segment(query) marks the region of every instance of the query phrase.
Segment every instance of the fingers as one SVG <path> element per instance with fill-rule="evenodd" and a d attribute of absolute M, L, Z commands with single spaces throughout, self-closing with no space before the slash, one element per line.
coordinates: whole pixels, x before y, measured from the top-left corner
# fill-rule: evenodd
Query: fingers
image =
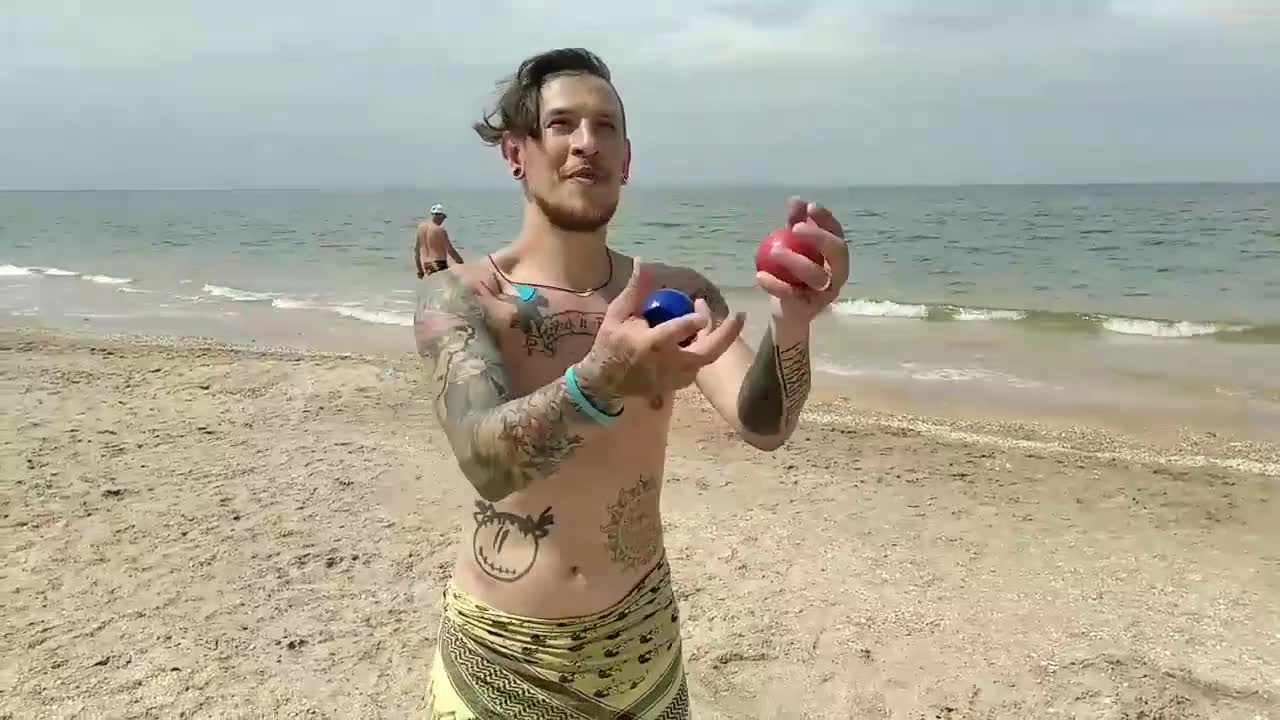
<path fill-rule="evenodd" d="M 849 256 L 847 243 L 841 236 L 822 226 L 816 221 L 804 222 L 793 227 L 793 232 L 813 244 L 821 253 L 828 263 L 832 287 L 841 287 L 847 279 L 849 270 Z M 839 225 L 832 216 L 829 220 L 837 230 L 841 230 Z M 815 288 L 822 288 L 826 280 L 822 280 Z M 802 280 L 804 276 L 798 275 Z"/>
<path fill-rule="evenodd" d="M 683 354 L 687 356 L 693 356 L 696 366 L 706 365 L 718 359 L 739 337 L 745 325 L 745 312 L 736 312 L 728 317 L 715 329 L 705 334 L 685 350 Z"/>
<path fill-rule="evenodd" d="M 844 238 L 844 231 L 841 225 L 831 212 L 826 208 L 816 203 L 809 203 L 806 209 L 808 218 L 825 230 L 840 238 Z"/>
<path fill-rule="evenodd" d="M 653 274 L 642 262 L 638 256 L 633 261 L 632 273 L 625 287 L 606 308 L 606 319 L 620 322 L 631 316 L 641 314 L 643 310 L 641 306 L 645 299 L 651 291 L 654 283 Z"/>
<path fill-rule="evenodd" d="M 709 322 L 709 316 L 704 316 L 695 312 L 659 324 L 651 330 L 647 344 L 648 348 L 653 351 L 659 351 L 667 346 L 674 347 L 679 343 L 699 333 Z"/>
<path fill-rule="evenodd" d="M 809 281 L 817 278 L 812 273 L 788 266 L 796 276 L 819 292 L 825 287 L 841 287 L 848 278 L 849 268 L 848 249 L 842 226 L 829 209 L 815 202 L 809 202 L 797 196 L 788 199 L 788 225 L 796 234 L 801 235 L 815 243 L 829 265 L 830 286 L 826 286 L 826 279 L 819 280 L 816 285 Z"/>
<path fill-rule="evenodd" d="M 826 289 L 831 280 L 827 270 L 822 264 L 817 263 L 805 256 L 783 247 L 775 247 L 770 255 L 798 280 L 813 290 L 821 292 Z"/>
<path fill-rule="evenodd" d="M 705 318 L 706 324 L 703 329 L 699 332 L 699 336 L 704 336 L 712 330 L 715 326 L 715 321 L 708 304 L 704 298 L 698 297 L 694 302 L 695 313 Z"/>
<path fill-rule="evenodd" d="M 783 300 L 790 300 L 798 302 L 802 302 L 808 299 L 805 294 L 805 290 L 800 287 L 794 286 L 769 273 L 761 271 L 756 274 L 757 282 L 761 288 L 771 295 Z"/>
<path fill-rule="evenodd" d="M 805 200 L 798 196 L 793 196 L 788 199 L 787 206 L 787 226 L 791 226 L 805 221 L 807 214 L 807 204 Z"/>

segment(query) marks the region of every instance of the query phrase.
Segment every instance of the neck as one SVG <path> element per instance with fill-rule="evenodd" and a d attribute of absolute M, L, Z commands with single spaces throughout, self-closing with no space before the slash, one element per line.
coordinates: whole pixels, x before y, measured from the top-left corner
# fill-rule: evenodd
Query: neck
<path fill-rule="evenodd" d="M 513 279 L 555 285 L 579 291 L 597 286 L 609 276 L 611 261 L 607 245 L 607 225 L 590 232 L 572 232 L 552 225 L 533 201 L 525 204 L 521 230 L 511 246 L 514 261 L 509 271 Z"/>

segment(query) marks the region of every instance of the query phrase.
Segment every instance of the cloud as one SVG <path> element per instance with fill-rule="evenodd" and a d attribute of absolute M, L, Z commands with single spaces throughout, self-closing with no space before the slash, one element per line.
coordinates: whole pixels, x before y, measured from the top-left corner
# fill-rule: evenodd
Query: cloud
<path fill-rule="evenodd" d="M 812 13 L 819 3 L 815 0 L 796 0 L 784 3 L 773 0 L 722 0 L 711 5 L 709 9 L 714 13 L 768 29 L 772 29 L 803 19 Z"/>
<path fill-rule="evenodd" d="M 927 0 L 651 0 L 641 3 L 601 3 L 597 0 L 387 0 L 319 5 L 298 0 L 171 3 L 154 0 L 118 0 L 107 6 L 66 0 L 11 0 L 0 24 L 0 186 L 423 185 L 501 183 L 501 163 L 468 129 L 492 95 L 494 83 L 530 53 L 557 46 L 585 46 L 603 54 L 627 103 L 637 154 L 636 183 L 685 181 L 910 182 L 1280 178 L 1280 156 L 1272 128 L 1280 110 L 1280 6 L 1269 0 Z"/>

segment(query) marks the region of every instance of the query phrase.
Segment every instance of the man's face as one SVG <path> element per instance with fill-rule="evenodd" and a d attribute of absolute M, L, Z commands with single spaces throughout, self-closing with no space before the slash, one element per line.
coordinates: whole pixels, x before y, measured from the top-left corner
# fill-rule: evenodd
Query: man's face
<path fill-rule="evenodd" d="M 630 144 L 625 136 L 621 105 L 612 87 L 602 79 L 586 73 L 554 77 L 545 82 L 541 92 L 540 138 L 514 138 L 508 147 L 508 160 L 524 169 L 526 194 L 535 201 L 551 223 L 567 230 L 582 232 L 593 231 L 607 224 L 617 208 L 622 183 L 630 162 Z"/>
<path fill-rule="evenodd" d="M 433 213 L 431 216 L 432 220 L 437 224 L 443 224 L 446 217 L 446 215 L 442 213 Z"/>

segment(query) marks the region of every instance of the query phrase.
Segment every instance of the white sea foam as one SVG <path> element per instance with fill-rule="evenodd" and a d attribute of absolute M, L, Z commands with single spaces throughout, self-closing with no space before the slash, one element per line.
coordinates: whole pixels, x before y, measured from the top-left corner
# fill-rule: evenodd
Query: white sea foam
<path fill-rule="evenodd" d="M 385 325 L 413 326 L 413 316 L 409 314 L 349 307 L 331 307 L 330 310 L 345 317 L 366 322 Z"/>
<path fill-rule="evenodd" d="M 285 297 L 271 299 L 271 303 L 272 307 L 280 309 L 323 309 L 323 306 L 318 306 L 308 301 Z"/>
<path fill-rule="evenodd" d="M 62 269 L 54 267 L 44 267 L 40 268 L 31 268 L 47 276 L 58 277 L 75 277 L 81 274 L 80 272 Z"/>
<path fill-rule="evenodd" d="M 952 314 L 954 318 L 961 321 L 1013 321 L 1022 320 L 1027 317 L 1027 312 L 1018 310 L 988 309 L 979 308 L 957 307 Z"/>
<path fill-rule="evenodd" d="M 923 319 L 928 317 L 929 311 L 928 306 L 920 304 L 904 304 L 886 300 L 865 299 L 843 300 L 833 305 L 831 309 L 834 313 L 846 316 Z"/>
<path fill-rule="evenodd" d="M 1101 325 L 1105 330 L 1119 334 L 1144 336 L 1156 338 L 1188 338 L 1215 334 L 1221 332 L 1236 332 L 1248 329 L 1244 326 L 1226 325 L 1208 322 L 1151 320 L 1119 317 L 1107 317 Z"/>
<path fill-rule="evenodd" d="M 853 377 L 871 374 L 870 370 L 841 364 L 828 359 L 814 359 L 814 369 L 823 373 L 845 377 Z"/>
<path fill-rule="evenodd" d="M 0 277 L 12 277 L 33 275 L 31 269 L 10 264 L 0 265 Z"/>
<path fill-rule="evenodd" d="M 909 373 L 911 379 L 924 381 L 983 382 L 994 384 L 1003 384 L 1022 389 L 1035 389 L 1044 387 L 1044 383 L 1037 381 L 1019 377 L 1008 373 L 978 368 L 937 368 Z"/>
<path fill-rule="evenodd" d="M 287 297 L 281 297 L 271 300 L 271 307 L 282 310 L 311 310 L 328 312 L 358 321 L 382 325 L 412 326 L 414 317 L 410 314 L 369 308 L 357 302 L 350 301 L 330 304 L 322 304 L 310 301 Z"/>
<path fill-rule="evenodd" d="M 1021 377 L 1009 373 L 979 368 L 937 368 L 921 369 L 916 363 L 904 362 L 900 364 L 900 370 L 878 369 L 852 366 L 834 361 L 826 357 L 814 359 L 814 369 L 822 373 L 844 377 L 865 377 L 895 380 L 912 380 L 926 382 L 978 382 L 1009 386 L 1021 389 L 1038 389 L 1047 387 L 1045 383 Z"/>
<path fill-rule="evenodd" d="M 134 282 L 132 278 L 123 278 L 105 275 L 83 275 L 82 278 L 94 283 L 106 285 L 122 285 Z"/>
<path fill-rule="evenodd" d="M 224 298 L 238 302 L 256 302 L 269 301 L 278 296 L 278 293 L 258 292 L 223 286 L 206 284 L 202 287 L 202 291 L 212 296 Z"/>

